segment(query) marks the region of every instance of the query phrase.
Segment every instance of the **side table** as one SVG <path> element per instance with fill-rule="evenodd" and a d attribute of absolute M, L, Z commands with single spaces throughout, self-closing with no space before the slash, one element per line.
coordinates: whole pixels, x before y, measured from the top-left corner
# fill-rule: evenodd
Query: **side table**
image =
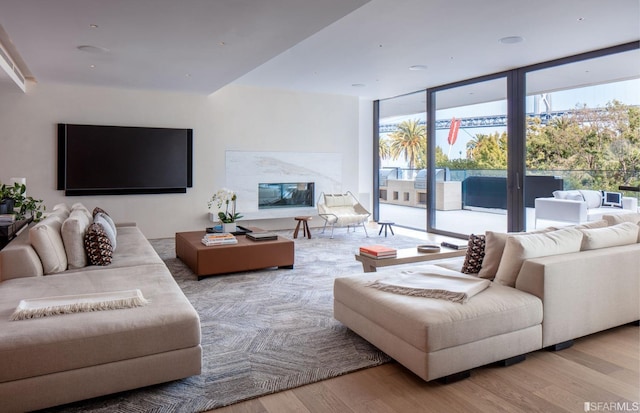
<path fill-rule="evenodd" d="M 12 223 L 0 223 L 0 250 L 4 248 L 20 231 L 24 226 L 31 222 L 33 218 L 32 217 L 25 219 L 16 221 Z"/>

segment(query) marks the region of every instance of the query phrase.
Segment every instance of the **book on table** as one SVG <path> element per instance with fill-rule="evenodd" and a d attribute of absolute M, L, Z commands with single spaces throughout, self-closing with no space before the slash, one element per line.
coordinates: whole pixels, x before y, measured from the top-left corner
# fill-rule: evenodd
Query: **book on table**
<path fill-rule="evenodd" d="M 397 257 L 397 249 L 381 245 L 370 245 L 368 246 L 363 246 L 359 248 L 359 254 L 365 256 L 378 259 L 387 258 L 392 258 Z"/>
<path fill-rule="evenodd" d="M 468 241 L 464 241 L 460 240 L 462 241 L 444 241 L 440 244 L 444 247 L 450 248 L 458 250 L 467 249 L 468 247 Z"/>
<path fill-rule="evenodd" d="M 253 241 L 260 241 L 277 240 L 277 234 L 270 232 L 252 232 L 245 234 L 247 238 Z"/>
<path fill-rule="evenodd" d="M 207 246 L 237 244 L 237 239 L 232 234 L 228 233 L 206 233 L 202 239 L 202 243 Z"/>

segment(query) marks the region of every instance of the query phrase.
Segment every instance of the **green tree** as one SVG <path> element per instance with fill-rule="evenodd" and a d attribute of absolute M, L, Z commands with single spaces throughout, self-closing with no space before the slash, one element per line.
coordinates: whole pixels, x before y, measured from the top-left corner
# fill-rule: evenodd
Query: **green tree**
<path fill-rule="evenodd" d="M 471 140 L 467 144 L 467 158 L 472 159 L 475 163 L 478 169 L 506 169 L 507 165 L 507 136 L 506 132 L 499 134 L 497 132 L 489 135 L 483 134 L 478 134 Z"/>
<path fill-rule="evenodd" d="M 418 119 L 402 121 L 399 125 L 396 131 L 389 135 L 391 141 L 390 148 L 391 158 L 396 159 L 403 157 L 410 169 L 414 169 L 419 162 L 421 156 L 426 156 L 426 128 L 424 124 L 420 124 Z"/>

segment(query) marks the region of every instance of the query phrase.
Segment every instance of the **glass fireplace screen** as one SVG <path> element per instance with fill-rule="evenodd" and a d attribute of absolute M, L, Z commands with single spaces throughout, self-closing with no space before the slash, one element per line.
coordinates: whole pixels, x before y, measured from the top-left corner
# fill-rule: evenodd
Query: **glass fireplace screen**
<path fill-rule="evenodd" d="M 259 195 L 258 197 L 259 209 L 280 208 L 309 207 L 314 207 L 314 183 L 258 183 L 258 189 Z"/>

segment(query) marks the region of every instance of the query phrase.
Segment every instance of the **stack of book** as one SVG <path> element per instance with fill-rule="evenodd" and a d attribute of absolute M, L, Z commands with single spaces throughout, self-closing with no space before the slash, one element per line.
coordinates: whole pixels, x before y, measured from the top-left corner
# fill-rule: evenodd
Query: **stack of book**
<path fill-rule="evenodd" d="M 460 240 L 462 241 L 444 241 L 440 244 L 444 247 L 459 250 L 467 249 L 468 247 L 468 241 L 464 240 Z"/>
<path fill-rule="evenodd" d="M 15 222 L 15 214 L 0 214 L 0 224 L 10 224 Z"/>
<path fill-rule="evenodd" d="M 207 246 L 235 244 L 238 242 L 234 235 L 227 233 L 206 233 L 202 239 L 202 243 Z"/>
<path fill-rule="evenodd" d="M 377 259 L 389 258 L 393 258 L 397 257 L 397 249 L 389 247 L 380 245 L 371 245 L 369 246 L 364 246 L 359 248 L 360 255 L 361 255 Z"/>

